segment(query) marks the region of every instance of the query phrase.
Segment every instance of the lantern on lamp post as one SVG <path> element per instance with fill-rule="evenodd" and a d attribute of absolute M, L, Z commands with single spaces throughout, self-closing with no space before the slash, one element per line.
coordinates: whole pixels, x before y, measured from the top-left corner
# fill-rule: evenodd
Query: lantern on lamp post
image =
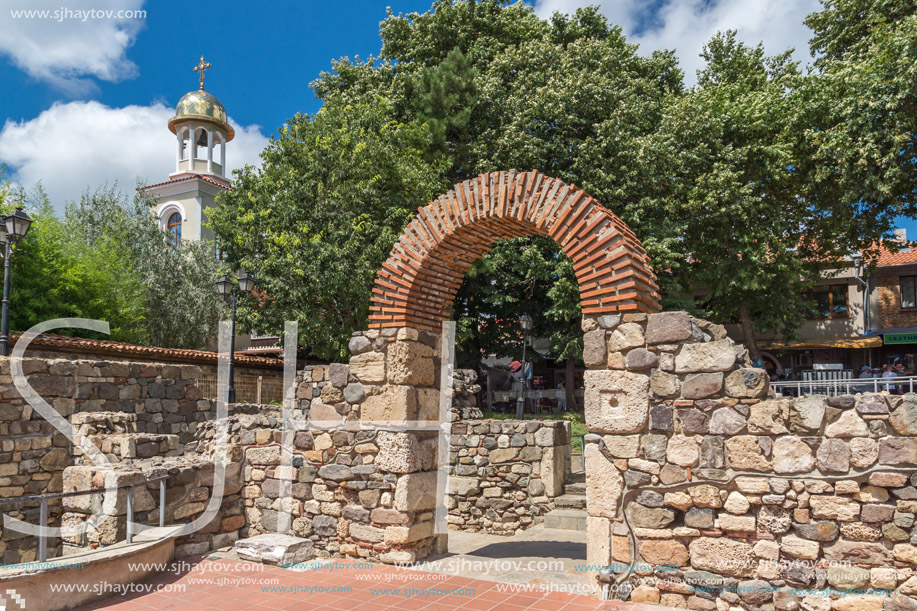
<path fill-rule="evenodd" d="M 517 403 L 516 415 L 517 419 L 522 419 L 524 414 L 524 408 L 525 394 L 527 387 L 526 349 L 528 341 L 528 337 L 533 325 L 532 319 L 527 315 L 521 315 L 519 321 L 523 334 L 523 349 L 521 369 L 522 375 L 522 386 Z"/>
<path fill-rule="evenodd" d="M 256 277 L 242 269 L 237 282 L 225 275 L 219 278 L 216 283 L 219 293 L 225 297 L 228 295 L 231 302 L 231 326 L 228 373 L 228 403 L 235 403 L 234 372 L 235 323 L 237 299 L 239 293 L 249 293 L 254 289 Z"/>
<path fill-rule="evenodd" d="M 2 310 L 0 310 L 0 355 L 9 357 L 9 316 L 11 281 L 11 269 L 12 256 L 16 246 L 26 235 L 33 221 L 21 208 L 17 207 L 13 213 L 3 217 L 2 230 L 0 234 L 0 244 L 4 257 L 4 277 L 2 301 Z"/>

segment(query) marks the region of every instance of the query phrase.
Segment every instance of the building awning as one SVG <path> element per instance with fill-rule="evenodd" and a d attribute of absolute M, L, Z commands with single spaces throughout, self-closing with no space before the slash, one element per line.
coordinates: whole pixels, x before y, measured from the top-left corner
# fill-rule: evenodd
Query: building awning
<path fill-rule="evenodd" d="M 797 349 L 816 349 L 833 348 L 862 349 L 878 347 L 882 347 L 883 343 L 881 336 L 873 336 L 871 337 L 860 337 L 808 339 L 790 342 L 785 342 L 777 340 L 762 342 L 761 348 L 768 350 Z"/>

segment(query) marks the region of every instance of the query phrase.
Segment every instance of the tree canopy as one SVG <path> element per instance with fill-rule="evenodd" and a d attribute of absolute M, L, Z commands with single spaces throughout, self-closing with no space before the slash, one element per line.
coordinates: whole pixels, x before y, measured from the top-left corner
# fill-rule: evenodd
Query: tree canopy
<path fill-rule="evenodd" d="M 131 200 L 112 186 L 85 192 L 79 201 L 68 204 L 63 215 L 57 216 L 39 183 L 29 191 L 6 188 L 2 206 L 8 211 L 17 206 L 25 207 L 35 221 L 26 237 L 16 247 L 12 290 L 11 329 L 22 330 L 52 318 L 79 317 L 108 321 L 111 330 L 110 339 L 140 344 L 168 347 L 202 348 L 214 337 L 220 309 L 214 284 L 219 269 L 210 244 L 184 243 L 176 249 L 150 213 L 150 202 L 139 196 Z M 57 333 L 92 334 L 85 331 L 60 329 Z"/>
<path fill-rule="evenodd" d="M 672 51 L 643 55 L 593 7 L 542 21 L 525 3 L 506 4 L 498 0 L 437 0 L 426 14 L 390 15 L 380 24 L 382 47 L 379 58 L 338 60 L 312 84 L 323 108 L 313 116 L 297 115 L 280 130 L 262 156 L 262 167 L 242 170 L 212 219 L 230 260 L 255 269 L 264 284 L 264 300 L 243 314 L 257 328 L 279 330 L 282 319 L 299 319 L 302 340 L 317 357 L 344 357 L 350 332 L 364 326 L 374 274 L 415 209 L 458 182 L 482 172 L 512 168 L 538 170 L 584 189 L 623 218 L 641 239 L 658 274 L 665 307 L 692 308 L 719 321 L 742 320 L 754 354 L 753 328 L 791 335 L 803 320 L 806 292 L 825 262 L 890 237 L 895 216 L 914 215 L 915 19 L 911 0 L 823 0 L 823 10 L 809 17 L 817 61 L 806 71 L 790 60 L 790 50 L 772 57 L 728 31 L 716 35 L 702 51 L 706 64 L 689 88 Z M 550 336 L 556 358 L 579 357 L 579 302 L 571 266 L 554 242 L 532 237 L 501 244 L 470 268 L 456 302 L 461 354 L 468 363 L 494 351 L 514 355 L 521 345 L 510 327 L 522 312 L 534 316 L 536 332 Z"/>

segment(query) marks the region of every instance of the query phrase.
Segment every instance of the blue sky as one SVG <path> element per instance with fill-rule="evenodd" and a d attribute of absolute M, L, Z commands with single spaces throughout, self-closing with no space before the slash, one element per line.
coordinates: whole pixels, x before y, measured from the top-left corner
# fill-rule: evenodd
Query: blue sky
<path fill-rule="evenodd" d="M 329 67 L 333 58 L 379 54 L 379 22 L 385 18 L 387 5 L 396 13 L 428 11 L 432 0 L 349 0 L 345 2 L 274 2 L 143 0 L 0 0 L 0 121 L 0 159 L 15 181 L 29 186 L 40 179 L 58 208 L 88 187 L 115 181 L 130 191 L 138 178 L 151 182 L 162 180 L 174 169 L 174 141 L 165 124 L 180 96 L 197 87 L 197 74 L 191 70 L 202 53 L 214 66 L 207 71 L 206 88 L 223 102 L 238 135 L 227 150 L 230 169 L 258 161 L 258 153 L 282 121 L 298 112 L 315 112 L 319 105 L 308 84 Z M 545 19 L 555 11 L 571 12 L 580 6 L 595 4 L 646 53 L 662 48 L 675 49 L 690 81 L 700 62 L 698 54 L 704 42 L 718 30 L 734 27 L 748 43 L 763 41 L 767 50 L 774 53 L 796 46 L 798 60 L 807 61 L 808 32 L 801 22 L 807 13 L 818 9 L 818 0 L 528 0 Z M 76 11 L 144 11 L 141 18 L 79 18 Z M 15 17 L 12 11 L 26 10 L 71 11 L 62 20 Z M 917 238 L 917 223 L 908 222 L 909 234 Z"/>
<path fill-rule="evenodd" d="M 162 101 L 172 107 L 185 92 L 198 88 L 197 75 L 192 69 L 202 52 L 213 66 L 207 73 L 206 88 L 221 99 L 235 120 L 243 125 L 260 124 L 266 133 L 297 112 L 318 110 L 318 102 L 308 85 L 321 71 L 329 68 L 331 59 L 346 56 L 379 54 L 379 22 L 385 18 L 387 4 L 396 12 L 427 11 L 431 0 L 349 0 L 345 2 L 294 2 L 289 0 L 264 3 L 232 2 L 158 0 L 154 3 L 120 3 L 88 2 L 87 6 L 136 4 L 147 13 L 124 57 L 137 69 L 115 68 L 115 73 L 125 80 L 114 82 L 89 76 L 83 78 L 88 86 L 72 92 L 45 79 L 36 79 L 7 58 L 0 62 L 0 82 L 16 95 L 0 95 L 0 116 L 16 121 L 31 119 L 56 101 L 71 99 L 93 99 L 113 108 Z M 51 22 L 45 28 L 65 30 L 83 27 L 82 23 Z M 33 8 L 43 3 L 24 1 L 0 4 Z M 16 27 L 3 23 L 11 18 L 7 10 L 0 14 L 1 27 Z M 69 1 L 55 0 L 50 5 L 58 9 Z"/>

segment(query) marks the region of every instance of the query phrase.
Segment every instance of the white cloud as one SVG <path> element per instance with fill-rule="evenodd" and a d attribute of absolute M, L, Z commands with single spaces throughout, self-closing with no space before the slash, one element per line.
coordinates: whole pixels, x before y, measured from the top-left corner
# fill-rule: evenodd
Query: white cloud
<path fill-rule="evenodd" d="M 145 23 L 143 0 L 6 0 L 0 0 L 0 53 L 9 57 L 15 65 L 33 77 L 51 84 L 73 95 L 86 94 L 95 89 L 95 83 L 88 77 L 114 82 L 136 77 L 137 66 L 124 56 Z"/>
<path fill-rule="evenodd" d="M 640 44 L 640 53 L 647 54 L 660 49 L 675 49 L 689 84 L 696 82 L 696 70 L 703 67 L 704 61 L 699 56 L 704 44 L 718 31 L 737 30 L 739 39 L 753 46 L 763 41 L 766 53 L 773 55 L 780 53 L 791 47 L 797 49 L 794 58 L 804 63 L 809 60 L 808 41 L 812 33 L 802 22 L 807 15 L 820 9 L 819 0 L 664 0 L 656 11 L 647 8 L 647 0 L 535 0 L 535 10 L 542 18 L 549 18 L 554 12 L 573 13 L 577 8 L 589 5 L 599 5 L 601 11 L 612 22 L 622 27 L 630 42 Z"/>
<path fill-rule="evenodd" d="M 168 120 L 175 112 L 159 102 L 146 107 L 133 105 L 122 108 L 111 108 L 94 101 L 76 101 L 67 103 L 57 103 L 32 120 L 20 122 L 7 121 L 0 132 L 0 161 L 13 169 L 12 180 L 28 187 L 40 180 L 58 211 L 69 201 L 78 200 L 83 191 L 116 181 L 122 190 L 132 194 L 139 176 L 148 184 L 165 180 L 175 169 L 176 140 L 167 127 Z M 229 171 L 247 164 L 258 164 L 258 155 L 267 142 L 257 125 L 243 127 L 230 120 L 236 138 L 227 144 L 227 163 Z"/>

